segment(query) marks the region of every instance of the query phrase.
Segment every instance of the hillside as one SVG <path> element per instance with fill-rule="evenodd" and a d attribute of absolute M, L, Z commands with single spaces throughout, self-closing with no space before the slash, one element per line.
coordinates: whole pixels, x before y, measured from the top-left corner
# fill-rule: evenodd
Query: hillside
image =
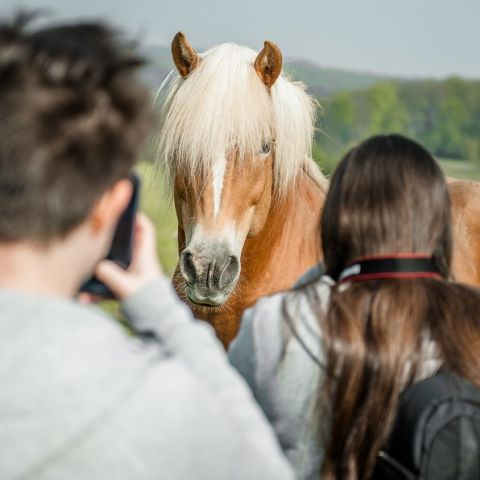
<path fill-rule="evenodd" d="M 302 81 L 307 85 L 310 92 L 316 96 L 321 98 L 330 96 L 338 91 L 363 89 L 368 87 L 379 81 L 388 80 L 388 77 L 366 73 L 354 72 L 345 70 L 322 67 L 307 61 L 287 58 L 285 61 L 285 69 L 292 79 Z M 154 88 L 158 87 L 171 69 L 173 68 L 173 64 L 169 47 L 155 46 L 149 46 L 144 49 L 144 55 L 150 60 L 150 64 L 144 69 L 144 77 L 147 83 Z"/>
<path fill-rule="evenodd" d="M 288 59 L 287 57 L 284 67 L 292 79 L 302 81 L 307 85 L 310 92 L 321 99 L 323 97 L 328 97 L 340 91 L 349 91 L 367 88 L 380 81 L 391 80 L 386 76 L 377 75 L 369 73 L 355 72 L 346 70 L 323 67 L 304 60 Z"/>

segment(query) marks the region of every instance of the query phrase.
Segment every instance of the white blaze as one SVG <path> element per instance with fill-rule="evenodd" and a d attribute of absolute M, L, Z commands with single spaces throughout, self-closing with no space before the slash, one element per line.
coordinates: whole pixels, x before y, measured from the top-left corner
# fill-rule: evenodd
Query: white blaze
<path fill-rule="evenodd" d="M 221 200 L 221 196 L 223 188 L 225 169 L 226 160 L 223 158 L 219 158 L 215 163 L 213 167 L 213 194 L 214 218 L 217 216 L 220 210 Z"/>

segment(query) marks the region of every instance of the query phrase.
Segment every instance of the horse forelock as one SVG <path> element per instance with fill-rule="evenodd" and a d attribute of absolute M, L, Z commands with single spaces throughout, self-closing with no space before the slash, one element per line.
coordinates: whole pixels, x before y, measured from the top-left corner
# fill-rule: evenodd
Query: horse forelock
<path fill-rule="evenodd" d="M 265 142 L 275 139 L 274 191 L 282 197 L 289 189 L 301 171 L 305 170 L 321 182 L 322 176 L 311 158 L 311 149 L 314 132 L 316 101 L 306 93 L 303 84 L 289 81 L 283 73 L 269 91 L 256 74 L 253 65 L 257 54 L 252 49 L 231 44 L 224 44 L 205 52 L 198 67 L 185 79 L 174 73 L 169 75 L 158 91 L 156 101 L 159 112 L 159 131 L 157 158 L 160 165 L 166 172 L 172 187 L 175 175 L 180 174 L 192 177 L 204 176 L 213 170 L 222 171 L 219 161 L 227 161 L 230 152 L 234 151 L 238 160 L 249 157 L 259 151 Z"/>

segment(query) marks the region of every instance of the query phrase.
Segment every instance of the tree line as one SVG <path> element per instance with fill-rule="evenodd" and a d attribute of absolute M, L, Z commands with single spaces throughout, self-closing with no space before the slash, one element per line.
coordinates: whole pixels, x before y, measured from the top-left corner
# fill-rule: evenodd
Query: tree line
<path fill-rule="evenodd" d="M 409 136 L 424 144 L 436 157 L 471 161 L 480 163 L 480 81 L 471 81 L 453 77 L 442 81 L 381 81 L 365 89 L 350 91 L 341 91 L 326 99 L 319 99 L 322 107 L 318 120 L 314 157 L 328 170 L 343 152 L 353 144 L 371 135 L 382 133 L 401 133 Z"/>

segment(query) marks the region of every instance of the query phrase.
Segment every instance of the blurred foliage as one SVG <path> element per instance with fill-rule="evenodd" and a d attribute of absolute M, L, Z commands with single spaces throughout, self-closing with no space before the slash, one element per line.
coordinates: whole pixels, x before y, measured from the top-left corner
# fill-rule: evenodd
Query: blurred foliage
<path fill-rule="evenodd" d="M 352 145 L 373 134 L 388 133 L 401 133 L 416 139 L 438 157 L 470 161 L 474 163 L 480 163 L 480 82 L 465 80 L 455 77 L 441 81 L 380 81 L 365 89 L 339 92 L 322 102 L 323 111 L 319 118 L 317 140 L 318 146 L 315 152 L 317 158 L 337 157 L 343 153 Z"/>

